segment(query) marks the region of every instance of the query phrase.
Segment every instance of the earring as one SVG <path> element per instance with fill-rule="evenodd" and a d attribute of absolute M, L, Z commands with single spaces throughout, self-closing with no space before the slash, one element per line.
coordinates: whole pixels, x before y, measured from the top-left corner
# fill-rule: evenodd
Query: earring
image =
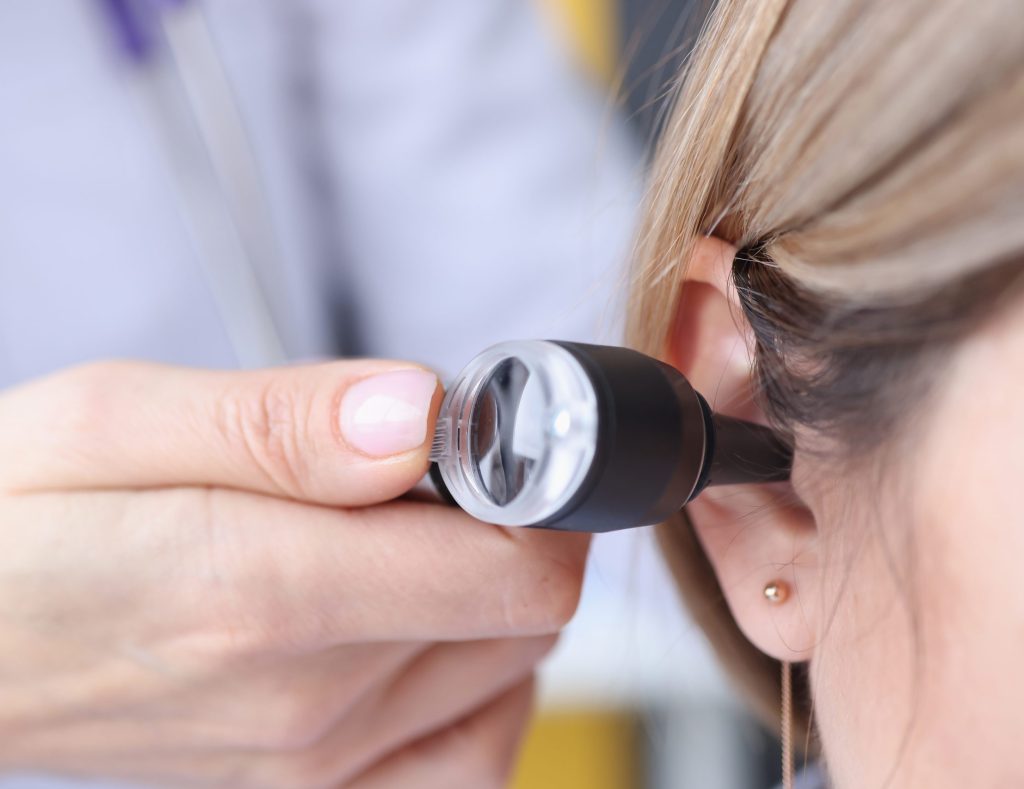
<path fill-rule="evenodd" d="M 764 597 L 770 602 L 774 604 L 780 604 L 784 602 L 788 599 L 790 589 L 786 582 L 779 580 L 769 582 L 764 588 L 763 593 Z"/>
<path fill-rule="evenodd" d="M 792 687 L 791 664 L 786 661 L 781 661 L 781 695 L 780 726 L 782 782 L 783 789 L 793 789 L 794 773 L 792 735 Z M 788 599 L 790 592 L 790 586 L 782 580 L 773 580 L 764 587 L 763 594 L 766 600 L 774 605 L 780 605 Z"/>
<path fill-rule="evenodd" d="M 786 789 L 794 789 L 794 767 L 792 733 L 792 672 L 790 662 L 782 661 L 781 666 L 781 718 L 780 725 L 782 787 Z"/>

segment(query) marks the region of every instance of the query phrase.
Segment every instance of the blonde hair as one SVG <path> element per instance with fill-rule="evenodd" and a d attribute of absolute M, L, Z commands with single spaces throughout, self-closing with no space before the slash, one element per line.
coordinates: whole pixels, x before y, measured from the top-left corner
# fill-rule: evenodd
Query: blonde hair
<path fill-rule="evenodd" d="M 635 268 L 628 324 L 629 343 L 648 354 L 663 355 L 692 246 L 701 235 L 716 234 L 741 248 L 733 273 L 743 310 L 754 331 L 759 394 L 770 417 L 783 427 L 805 424 L 844 435 L 850 448 L 872 400 L 874 413 L 883 413 L 894 370 L 906 374 L 928 350 L 963 333 L 999 296 L 1024 281 L 1024 15 L 1017 0 L 720 0 L 698 41 L 659 146 Z M 664 552 L 695 617 L 757 708 L 768 716 L 778 705 L 778 667 L 743 638 L 728 612 L 714 575 L 688 527 L 669 523 L 659 531 Z M 809 699 L 803 699 L 802 726 L 809 726 Z"/>

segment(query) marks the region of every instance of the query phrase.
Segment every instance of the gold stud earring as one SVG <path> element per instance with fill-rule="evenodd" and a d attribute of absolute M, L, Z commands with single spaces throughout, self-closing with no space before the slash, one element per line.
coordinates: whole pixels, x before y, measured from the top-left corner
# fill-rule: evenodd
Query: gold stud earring
<path fill-rule="evenodd" d="M 783 581 L 779 580 L 775 580 L 768 583 L 763 590 L 763 594 L 766 599 L 773 604 L 781 604 L 787 600 L 790 592 L 789 585 Z"/>

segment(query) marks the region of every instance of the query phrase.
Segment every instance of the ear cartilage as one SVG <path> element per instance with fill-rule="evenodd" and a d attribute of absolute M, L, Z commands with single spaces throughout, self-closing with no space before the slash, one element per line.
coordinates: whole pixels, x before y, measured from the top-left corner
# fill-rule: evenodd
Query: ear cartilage
<path fill-rule="evenodd" d="M 461 507 L 479 520 L 505 526 L 526 526 L 575 531 L 602 532 L 653 524 L 665 521 L 708 486 L 779 481 L 789 478 L 793 454 L 785 441 L 767 427 L 713 413 L 706 401 L 675 368 L 631 349 L 556 341 L 511 341 L 494 346 L 473 359 L 450 386 L 443 401 L 431 450 L 432 480 Z"/>

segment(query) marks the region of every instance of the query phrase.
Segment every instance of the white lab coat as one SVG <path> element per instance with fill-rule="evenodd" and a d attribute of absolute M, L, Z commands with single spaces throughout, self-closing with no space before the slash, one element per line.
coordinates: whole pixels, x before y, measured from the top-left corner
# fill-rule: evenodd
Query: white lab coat
<path fill-rule="evenodd" d="M 207 17 L 254 149 L 282 261 L 267 282 L 278 327 L 291 358 L 320 357 L 346 351 L 424 361 L 452 373 L 485 345 L 501 339 L 540 336 L 590 338 L 613 333 L 616 315 L 608 300 L 619 290 L 637 202 L 638 160 L 608 102 L 582 77 L 529 0 L 280 0 L 207 0 Z M 35 0 L 0 7 L 0 386 L 95 357 L 140 357 L 191 365 L 233 366 L 235 358 L 178 211 L 161 150 L 95 2 Z"/>
<path fill-rule="evenodd" d="M 271 306 L 289 358 L 323 357 L 346 351 L 419 360 L 450 374 L 490 342 L 519 337 L 615 339 L 617 307 L 638 198 L 639 157 L 604 97 L 581 76 L 529 0 L 207 0 L 204 7 L 259 166 L 282 265 L 268 275 Z M 94 3 L 83 0 L 35 0 L 0 4 L 0 388 L 77 362 L 104 357 L 144 358 L 189 365 L 232 367 L 237 361 L 177 208 L 160 148 Z M 0 782 L 3 787 L 57 786 L 57 782 L 21 776 Z"/>

